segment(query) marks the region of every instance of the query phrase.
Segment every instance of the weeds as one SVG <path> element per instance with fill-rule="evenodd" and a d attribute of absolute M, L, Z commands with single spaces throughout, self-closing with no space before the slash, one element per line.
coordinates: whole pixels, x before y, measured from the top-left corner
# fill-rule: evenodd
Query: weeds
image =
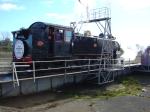
<path fill-rule="evenodd" d="M 103 89 L 103 90 L 98 88 L 85 90 L 84 89 L 80 91 L 80 90 L 75 91 L 77 90 L 75 90 L 70 92 L 69 90 L 69 92 L 65 92 L 64 95 L 77 99 L 85 99 L 98 98 L 107 99 L 113 97 L 119 96 L 134 95 L 134 96 L 138 95 L 138 94 L 141 90 L 142 87 L 141 86 L 139 82 L 135 79 L 131 77 L 127 77 L 127 78 L 122 79 L 119 84 L 123 85 L 123 88 L 121 89 L 116 88 L 115 90 L 109 90 Z"/>

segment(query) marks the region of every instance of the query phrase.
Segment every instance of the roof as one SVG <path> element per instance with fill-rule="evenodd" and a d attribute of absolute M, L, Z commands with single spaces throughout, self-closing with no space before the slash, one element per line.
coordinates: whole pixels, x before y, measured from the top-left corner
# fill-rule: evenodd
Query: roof
<path fill-rule="evenodd" d="M 66 28 L 64 29 L 68 28 L 66 29 L 72 29 L 72 27 L 66 26 L 55 24 L 42 22 L 36 22 L 32 24 L 31 24 L 29 28 L 29 29 L 35 27 L 39 26 L 37 27 L 43 27 L 43 28 L 47 26 L 57 27 L 62 28 Z"/>

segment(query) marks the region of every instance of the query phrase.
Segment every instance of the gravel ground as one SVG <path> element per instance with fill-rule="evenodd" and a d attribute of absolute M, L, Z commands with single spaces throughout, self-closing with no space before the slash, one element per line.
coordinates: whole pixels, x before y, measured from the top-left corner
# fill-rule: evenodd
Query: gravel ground
<path fill-rule="evenodd" d="M 114 112 L 150 112 L 150 99 L 138 97 L 130 96 L 126 96 L 122 97 L 116 97 L 108 100 L 102 101 L 95 102 L 97 103 L 94 106 L 95 112 L 111 112 L 109 111 Z"/>
<path fill-rule="evenodd" d="M 138 75 L 133 77 L 137 78 L 139 80 L 143 87 L 142 92 L 138 95 L 140 96 L 125 96 L 115 97 L 107 99 L 69 99 L 64 99 L 57 101 L 50 102 L 42 101 L 43 99 L 47 99 L 48 101 L 48 97 L 45 97 L 40 95 L 37 97 L 33 98 L 31 97 L 27 100 L 29 100 L 28 102 L 29 104 L 23 108 L 17 108 L 19 107 L 14 105 L 17 104 L 15 105 L 19 104 L 22 100 L 22 102 L 26 102 L 26 98 L 20 98 L 19 102 L 15 99 L 9 101 L 7 106 L 0 106 L 0 112 L 150 112 L 150 75 Z M 35 100 L 35 98 L 37 98 L 40 99 L 38 100 L 37 100 L 39 104 L 39 101 L 41 98 L 42 104 L 35 105 L 29 106 L 30 104 L 30 100 Z M 11 106 L 12 106 L 12 103 L 14 102 L 13 107 L 8 107 L 10 102 Z"/>
<path fill-rule="evenodd" d="M 91 100 L 86 100 L 80 99 L 82 100 L 77 100 L 66 103 L 61 104 L 58 106 L 52 108 L 51 106 L 47 105 L 43 107 L 42 105 L 41 108 L 37 109 L 36 107 L 32 108 L 25 109 L 24 112 L 30 111 L 47 112 L 150 112 L 150 99 L 138 97 L 129 96 L 125 96 L 123 97 L 116 97 L 106 100 L 97 100 L 99 99 Z"/>

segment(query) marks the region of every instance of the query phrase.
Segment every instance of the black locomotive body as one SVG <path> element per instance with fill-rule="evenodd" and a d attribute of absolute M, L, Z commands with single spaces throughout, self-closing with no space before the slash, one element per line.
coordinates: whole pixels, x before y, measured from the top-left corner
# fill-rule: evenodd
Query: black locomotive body
<path fill-rule="evenodd" d="M 118 58 L 116 56 L 116 52 L 120 50 L 120 44 L 119 46 L 118 42 L 107 39 L 105 39 L 97 37 L 88 37 L 80 36 L 76 36 L 74 40 L 73 39 L 73 44 L 74 44 L 72 48 L 72 54 L 74 55 L 83 56 L 92 57 L 90 58 L 94 57 L 97 58 L 95 57 L 100 57 L 102 55 L 102 51 L 102 47 L 106 46 L 108 46 L 103 49 L 104 50 L 103 53 L 106 53 L 111 54 L 113 52 L 114 57 L 112 58 L 114 59 Z"/>
<path fill-rule="evenodd" d="M 73 28 L 69 27 L 61 26 L 60 25 L 48 24 L 41 22 L 35 22 L 27 29 L 20 29 L 22 30 L 12 32 L 13 34 L 13 40 L 14 50 L 13 57 L 13 61 L 17 62 L 20 61 L 24 62 L 42 60 L 42 61 L 47 60 L 59 59 L 76 58 L 96 58 L 100 56 L 102 52 L 102 45 L 111 44 L 114 46 L 106 50 L 105 52 L 113 51 L 113 59 L 117 58 L 116 55 L 116 51 L 120 50 L 120 46 L 119 45 L 116 41 L 102 38 L 80 36 L 75 34 Z"/>

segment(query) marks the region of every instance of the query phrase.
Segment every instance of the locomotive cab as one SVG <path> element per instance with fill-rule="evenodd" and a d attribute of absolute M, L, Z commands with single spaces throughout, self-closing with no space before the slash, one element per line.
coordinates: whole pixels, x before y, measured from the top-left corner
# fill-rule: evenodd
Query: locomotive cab
<path fill-rule="evenodd" d="M 44 23 L 40 22 L 34 22 L 29 28 L 33 37 L 33 55 L 36 59 L 33 60 L 46 60 L 50 58 L 54 58 L 58 57 L 62 58 L 63 57 L 67 57 L 71 56 L 70 46 L 71 44 L 71 40 L 73 36 L 73 30 L 72 28 L 59 25 L 49 24 Z"/>

